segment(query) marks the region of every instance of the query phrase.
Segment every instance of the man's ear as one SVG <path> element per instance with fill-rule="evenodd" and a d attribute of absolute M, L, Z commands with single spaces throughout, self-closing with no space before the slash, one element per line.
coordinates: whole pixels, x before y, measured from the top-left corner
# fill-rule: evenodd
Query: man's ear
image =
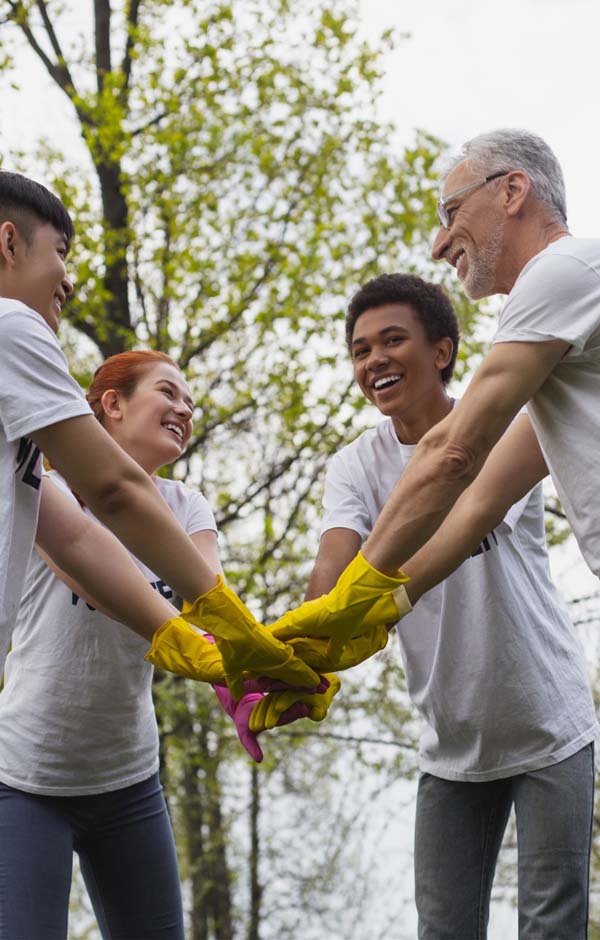
<path fill-rule="evenodd" d="M 453 352 L 454 346 L 452 339 L 448 336 L 436 341 L 436 349 L 437 349 L 435 361 L 436 367 L 441 371 L 446 367 L 451 360 Z"/>
<path fill-rule="evenodd" d="M 9 266 L 14 266 L 16 254 L 17 243 L 20 237 L 18 232 L 13 222 L 9 221 L 5 221 L 0 226 L 0 261 Z"/>
<path fill-rule="evenodd" d="M 515 216 L 520 212 L 531 191 L 531 182 L 528 176 L 524 171 L 518 170 L 514 170 L 507 174 L 503 181 L 504 199 L 504 206 L 505 210 L 509 216 Z"/>
<path fill-rule="evenodd" d="M 113 420 L 120 420 L 122 417 L 122 411 L 120 405 L 120 397 L 119 392 L 114 389 L 107 389 L 102 395 L 100 400 L 105 415 Z"/>

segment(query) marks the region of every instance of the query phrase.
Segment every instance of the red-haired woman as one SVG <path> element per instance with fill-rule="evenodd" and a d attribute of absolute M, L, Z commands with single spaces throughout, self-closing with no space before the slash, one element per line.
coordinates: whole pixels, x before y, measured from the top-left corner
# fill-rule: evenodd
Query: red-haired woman
<path fill-rule="evenodd" d="M 4 940 L 66 940 L 73 851 L 77 853 L 103 938 L 119 940 L 183 940 L 183 918 L 174 841 L 158 776 L 158 736 L 151 695 L 152 668 L 144 659 L 148 642 L 93 608 L 68 587 L 34 553 L 5 671 L 5 687 L 0 696 L 0 836 L 4 894 L 0 899 L 0 937 Z M 87 397 L 94 412 L 111 436 L 150 474 L 179 458 L 190 437 L 193 406 L 188 387 L 176 364 L 162 352 L 136 351 L 111 357 L 98 369 Z M 204 497 L 181 483 L 154 477 L 156 488 L 214 571 L 220 571 L 215 520 Z M 170 599 L 172 590 L 139 562 L 142 572 L 157 590 Z M 54 470 L 49 476 L 68 494 L 69 488 Z M 31 903 L 17 902 L 24 890 Z"/>

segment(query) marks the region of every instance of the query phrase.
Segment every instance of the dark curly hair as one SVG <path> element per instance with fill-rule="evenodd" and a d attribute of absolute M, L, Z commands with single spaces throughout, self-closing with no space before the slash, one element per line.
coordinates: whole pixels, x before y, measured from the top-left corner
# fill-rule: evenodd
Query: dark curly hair
<path fill-rule="evenodd" d="M 380 275 L 364 284 L 352 298 L 347 309 L 345 321 L 345 332 L 348 349 L 351 350 L 352 338 L 357 319 L 365 311 L 393 303 L 405 304 L 412 308 L 423 327 L 430 343 L 434 343 L 443 338 L 448 337 L 452 340 L 453 348 L 451 359 L 441 372 L 441 379 L 445 386 L 452 377 L 458 349 L 459 333 L 458 322 L 451 303 L 445 292 L 437 285 L 426 281 L 414 275 L 394 273 Z"/>

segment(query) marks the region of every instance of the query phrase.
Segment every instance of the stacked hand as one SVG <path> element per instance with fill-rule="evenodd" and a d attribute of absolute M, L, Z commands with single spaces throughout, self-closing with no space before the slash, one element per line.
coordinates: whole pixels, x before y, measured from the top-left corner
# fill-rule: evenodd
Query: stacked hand
<path fill-rule="evenodd" d="M 303 637 L 328 639 L 328 656 L 335 669 L 345 647 L 352 639 L 366 635 L 374 628 L 386 623 L 394 623 L 412 609 L 404 585 L 408 579 L 401 571 L 396 578 L 387 576 L 373 568 L 360 552 L 341 574 L 333 589 L 327 594 L 303 604 L 299 607 L 286 613 L 270 627 L 271 633 L 282 641 Z"/>
<path fill-rule="evenodd" d="M 215 685 L 215 692 L 223 708 L 234 722 L 240 742 L 251 757 L 257 762 L 263 761 L 263 753 L 258 742 L 258 735 L 268 730 L 291 723 L 305 717 L 318 722 L 325 718 L 332 700 L 340 687 L 340 681 L 336 675 L 328 675 L 319 687 L 320 691 L 309 692 L 296 689 L 277 690 L 266 693 L 251 691 L 257 686 L 253 683 L 245 683 L 245 692 L 240 700 L 236 701 L 224 686 Z"/>
<path fill-rule="evenodd" d="M 145 658 L 159 667 L 186 677 L 212 682 L 225 681 L 234 697 L 239 700 L 244 693 L 243 680 L 247 673 L 254 677 L 265 676 L 280 680 L 291 686 L 311 689 L 319 685 L 319 676 L 296 655 L 292 647 L 281 641 L 260 624 L 237 596 L 219 578 L 216 587 L 198 598 L 192 605 L 184 604 L 182 615 L 166 622 L 154 633 L 151 648 Z M 194 624 L 215 637 L 216 651 L 207 642 L 190 624 Z"/>

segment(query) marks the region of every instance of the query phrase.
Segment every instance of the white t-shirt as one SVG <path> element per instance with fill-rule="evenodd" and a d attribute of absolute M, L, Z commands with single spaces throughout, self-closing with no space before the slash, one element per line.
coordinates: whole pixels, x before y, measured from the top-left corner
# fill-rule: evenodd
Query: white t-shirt
<path fill-rule="evenodd" d="M 0 674 L 3 665 L 23 586 L 24 579 L 36 531 L 40 496 L 41 456 L 38 449 L 27 436 L 35 431 L 66 419 L 91 413 L 82 391 L 69 374 L 66 361 L 53 332 L 40 315 L 17 300 L 0 298 Z"/>
<path fill-rule="evenodd" d="M 577 239 L 569 236 L 558 239 L 529 261 L 521 273 L 508 297 L 500 318 L 494 343 L 515 341 L 536 342 L 561 339 L 571 344 L 571 348 L 528 404 L 528 410 L 558 493 L 583 555 L 592 571 L 600 577 L 600 492 L 598 488 L 598 463 L 600 456 L 600 240 Z"/>
<path fill-rule="evenodd" d="M 595 738 L 598 727 L 581 649 L 564 606 L 550 578 L 545 545 L 542 490 L 540 485 L 511 508 L 501 525 L 486 537 L 477 552 L 440 585 L 427 592 L 398 625 L 409 695 L 427 722 L 420 743 L 420 769 L 442 778 L 474 782 L 503 778 L 546 766 L 567 758 Z M 322 529 L 350 528 L 365 540 L 416 447 L 400 443 L 389 417 L 336 454 L 329 465 L 324 502 L 326 511 Z"/>
<path fill-rule="evenodd" d="M 152 775 L 158 768 L 158 734 L 151 693 L 153 667 L 144 660 L 149 642 L 118 623 L 94 610 L 67 588 L 33 552 L 10 652 L 6 660 L 5 686 L 0 696 L 0 780 L 10 786 L 32 793 L 63 796 L 99 793 L 130 786 Z M 190 534 L 204 530 L 216 531 L 214 516 L 204 496 L 179 482 L 153 478 L 157 488 L 186 532 Z M 164 597 L 172 599 L 173 591 L 134 558 L 143 574 Z M 48 475 L 68 494 L 68 487 L 55 471 Z"/>

